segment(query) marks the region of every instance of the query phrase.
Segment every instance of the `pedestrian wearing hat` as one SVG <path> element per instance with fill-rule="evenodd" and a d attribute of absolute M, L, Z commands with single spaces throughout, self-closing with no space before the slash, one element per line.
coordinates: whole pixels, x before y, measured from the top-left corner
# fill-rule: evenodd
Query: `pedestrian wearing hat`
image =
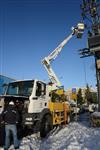
<path fill-rule="evenodd" d="M 10 146 L 10 133 L 12 133 L 14 145 L 14 147 L 16 150 L 19 146 L 19 144 L 17 136 L 17 129 L 16 125 L 18 122 L 18 120 L 19 116 L 16 108 L 13 101 L 10 101 L 8 107 L 4 110 L 2 115 L 3 117 L 3 119 L 5 123 L 5 145 L 4 149 L 7 150 L 8 150 L 8 149 Z"/>

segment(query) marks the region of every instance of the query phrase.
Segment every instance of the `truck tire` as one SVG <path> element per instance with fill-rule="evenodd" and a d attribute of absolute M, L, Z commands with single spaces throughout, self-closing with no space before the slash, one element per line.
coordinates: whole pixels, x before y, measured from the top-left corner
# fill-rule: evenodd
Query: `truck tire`
<path fill-rule="evenodd" d="M 51 115 L 47 114 L 49 115 L 45 115 L 42 120 L 41 122 L 40 129 L 40 135 L 42 138 L 46 137 L 46 136 L 53 128 L 52 118 Z"/>

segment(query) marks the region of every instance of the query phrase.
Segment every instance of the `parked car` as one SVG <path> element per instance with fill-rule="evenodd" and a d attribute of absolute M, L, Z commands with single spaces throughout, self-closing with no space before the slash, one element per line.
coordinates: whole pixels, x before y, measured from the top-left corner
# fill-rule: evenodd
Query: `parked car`
<path fill-rule="evenodd" d="M 75 101 L 70 99 L 71 100 L 68 100 L 69 103 L 73 110 L 73 114 L 77 114 L 76 113 L 78 114 L 80 112 L 80 108 L 78 107 L 76 102 Z"/>

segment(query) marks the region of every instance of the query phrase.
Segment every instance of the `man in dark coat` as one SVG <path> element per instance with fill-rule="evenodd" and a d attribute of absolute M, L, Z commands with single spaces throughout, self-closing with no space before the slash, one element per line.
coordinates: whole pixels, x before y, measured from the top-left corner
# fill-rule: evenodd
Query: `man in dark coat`
<path fill-rule="evenodd" d="M 2 118 L 2 114 L 3 108 L 0 104 L 0 146 L 3 146 L 4 144 L 4 124 Z"/>
<path fill-rule="evenodd" d="M 16 108 L 13 101 L 10 101 L 8 106 L 3 112 L 2 116 L 5 123 L 5 150 L 9 150 L 8 149 L 10 145 L 10 131 L 12 134 L 14 143 L 14 147 L 16 150 L 19 146 L 19 144 L 17 136 L 17 129 L 16 125 L 18 122 L 18 120 L 19 116 Z"/>

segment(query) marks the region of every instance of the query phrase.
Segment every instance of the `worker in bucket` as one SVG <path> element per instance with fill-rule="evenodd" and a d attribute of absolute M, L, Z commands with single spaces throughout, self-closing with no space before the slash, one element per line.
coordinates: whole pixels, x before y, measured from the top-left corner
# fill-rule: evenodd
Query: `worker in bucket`
<path fill-rule="evenodd" d="M 10 146 L 10 133 L 12 133 L 13 140 L 14 144 L 14 148 L 17 149 L 19 148 L 19 142 L 17 136 L 17 128 L 16 124 L 18 123 L 19 116 L 16 108 L 13 101 L 10 101 L 7 107 L 3 112 L 3 114 L 2 114 L 5 125 L 5 143 L 4 150 L 8 150 Z"/>

